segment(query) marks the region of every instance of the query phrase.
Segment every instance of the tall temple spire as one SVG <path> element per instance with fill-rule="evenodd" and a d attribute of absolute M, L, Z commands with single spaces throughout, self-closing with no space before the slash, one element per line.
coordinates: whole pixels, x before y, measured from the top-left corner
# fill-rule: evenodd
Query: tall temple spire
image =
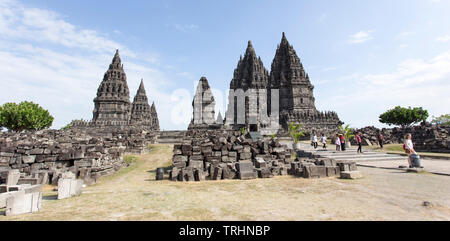
<path fill-rule="evenodd" d="M 153 101 L 151 108 L 151 115 L 152 125 L 152 129 L 155 130 L 159 131 L 160 129 L 159 121 L 158 116 L 156 109 L 155 103 Z"/>
<path fill-rule="evenodd" d="M 124 122 L 129 120 L 130 116 L 130 108 L 129 91 L 127 83 L 127 79 L 118 50 L 116 52 L 108 69 L 104 75 L 103 79 L 97 91 L 97 96 L 94 100 L 95 106 L 93 113 L 93 122 Z"/>
<path fill-rule="evenodd" d="M 313 93 L 314 86 L 310 83 L 309 79 L 297 54 L 292 45 L 290 45 L 285 34 L 283 32 L 281 42 L 278 47 L 271 67 L 270 80 L 270 89 L 279 89 L 280 99 L 280 111 L 291 111 L 295 110 L 300 111 L 307 111 L 314 112 L 316 111 L 315 104 L 315 100 Z"/>
<path fill-rule="evenodd" d="M 233 79 L 230 85 L 230 89 L 242 89 L 246 90 L 249 88 L 255 88 L 257 89 L 266 88 L 268 81 L 269 77 L 268 72 L 264 67 L 263 63 L 261 59 L 257 57 L 256 53 L 251 41 L 248 41 L 248 45 L 244 57 L 240 57 L 237 68 L 235 69 Z"/>
<path fill-rule="evenodd" d="M 133 101 L 131 111 L 131 115 L 130 124 L 136 124 L 138 123 L 144 126 L 151 127 L 152 124 L 151 117 L 152 119 L 151 108 L 148 102 L 148 98 L 145 91 L 143 79 L 142 78 L 140 84 Z"/>

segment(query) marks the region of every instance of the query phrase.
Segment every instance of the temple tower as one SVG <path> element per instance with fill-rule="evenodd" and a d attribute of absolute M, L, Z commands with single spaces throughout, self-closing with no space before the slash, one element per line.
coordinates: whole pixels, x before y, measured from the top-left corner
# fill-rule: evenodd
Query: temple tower
<path fill-rule="evenodd" d="M 206 77 L 202 77 L 199 81 L 195 95 L 192 103 L 193 109 L 193 118 L 189 127 L 191 129 L 197 127 L 201 127 L 210 125 L 215 124 L 215 102 L 210 86 Z"/>
<path fill-rule="evenodd" d="M 308 112 L 312 114 L 316 112 L 315 99 L 313 93 L 314 87 L 311 83 L 308 75 L 305 71 L 301 62 L 292 45 L 290 45 L 283 32 L 281 42 L 278 46 L 275 57 L 273 60 L 271 68 L 269 90 L 269 97 L 270 95 L 270 89 L 279 89 L 279 93 L 280 99 L 279 104 L 280 112 L 287 111 L 292 111 L 306 113 Z M 269 101 L 269 107 L 270 105 L 270 99 Z"/>
<path fill-rule="evenodd" d="M 143 80 L 141 80 L 141 82 L 133 101 L 131 111 L 131 115 L 130 124 L 134 125 L 138 124 L 151 127 L 152 123 L 152 119 L 151 108 L 148 102 L 148 100 L 144 86 Z"/>
<path fill-rule="evenodd" d="M 158 115 L 156 109 L 155 103 L 153 102 L 151 108 L 151 112 L 150 110 L 152 124 L 151 126 L 153 131 L 154 130 L 159 131 L 160 129 Z"/>
<path fill-rule="evenodd" d="M 267 110 L 267 92 L 269 77 L 268 71 L 265 68 L 261 59 L 256 54 L 251 42 L 249 40 L 244 58 L 240 57 L 237 67 L 234 71 L 233 79 L 230 84 L 229 104 L 226 117 L 226 125 L 231 126 L 235 129 L 244 127 L 251 131 L 259 131 L 261 126 L 263 125 L 260 118 L 260 110 Z M 239 95 L 239 93 L 245 93 L 245 97 Z M 241 116 L 243 111 L 246 116 Z"/>
<path fill-rule="evenodd" d="M 126 124 L 130 118 L 130 102 L 129 89 L 127 83 L 127 78 L 123 68 L 118 50 L 117 50 L 111 64 L 106 72 L 97 92 L 97 96 L 94 100 L 95 106 L 93 113 L 93 122 L 98 123 L 122 125 Z"/>

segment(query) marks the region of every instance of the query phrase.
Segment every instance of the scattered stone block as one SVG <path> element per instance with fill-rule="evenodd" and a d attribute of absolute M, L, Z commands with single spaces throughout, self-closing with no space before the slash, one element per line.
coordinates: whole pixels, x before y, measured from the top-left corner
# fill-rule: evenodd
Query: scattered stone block
<path fill-rule="evenodd" d="M 37 178 L 20 178 L 17 183 L 19 185 L 26 184 L 35 185 L 39 184 L 39 179 Z"/>
<path fill-rule="evenodd" d="M 6 199 L 6 206 L 5 215 L 7 216 L 14 215 L 18 215 L 28 213 L 36 212 L 40 210 L 41 209 L 42 197 L 42 192 L 27 193 L 23 192 L 17 192 Z"/>
<path fill-rule="evenodd" d="M 156 180 L 163 180 L 164 178 L 164 168 L 157 168 L 156 171 Z"/>
<path fill-rule="evenodd" d="M 359 179 L 363 177 L 362 174 L 358 171 L 343 171 L 345 172 L 341 172 L 340 177 L 342 179 Z"/>
<path fill-rule="evenodd" d="M 253 166 L 253 163 L 250 161 L 239 161 L 241 162 L 237 163 L 237 168 L 239 172 L 239 179 L 244 180 L 254 179 L 257 178 L 258 173 L 256 171 Z"/>
<path fill-rule="evenodd" d="M 21 193 L 26 193 L 22 190 L 17 190 L 19 191 L 15 191 L 0 193 L 0 209 L 5 208 L 6 208 L 6 202 L 8 198 L 16 194 Z"/>
<path fill-rule="evenodd" d="M 17 185 L 20 178 L 20 173 L 18 169 L 12 169 L 14 170 L 9 170 L 6 175 L 6 185 Z"/>
<path fill-rule="evenodd" d="M 60 178 L 58 182 L 58 200 L 80 195 L 82 192 L 83 184 L 83 180 Z"/>

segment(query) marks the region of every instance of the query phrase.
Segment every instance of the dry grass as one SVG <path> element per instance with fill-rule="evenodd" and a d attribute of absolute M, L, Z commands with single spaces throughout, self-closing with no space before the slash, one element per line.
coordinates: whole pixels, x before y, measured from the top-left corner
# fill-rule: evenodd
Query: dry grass
<path fill-rule="evenodd" d="M 167 181 L 155 181 L 155 168 L 171 165 L 172 145 L 152 145 L 151 153 L 140 156 L 134 164 L 110 176 L 101 179 L 98 184 L 85 188 L 81 196 L 63 200 L 55 200 L 55 193 L 52 186 L 45 188 L 43 207 L 38 213 L 9 217 L 0 216 L 0 220 L 424 220 L 431 219 L 450 220 L 450 190 L 448 186 L 448 177 L 399 173 L 394 173 L 390 170 L 362 169 L 365 178 L 354 181 L 335 179 L 305 179 L 288 176 L 245 181 L 233 180 L 182 183 Z M 420 205 L 425 200 L 433 202 L 433 208 L 425 208 Z"/>

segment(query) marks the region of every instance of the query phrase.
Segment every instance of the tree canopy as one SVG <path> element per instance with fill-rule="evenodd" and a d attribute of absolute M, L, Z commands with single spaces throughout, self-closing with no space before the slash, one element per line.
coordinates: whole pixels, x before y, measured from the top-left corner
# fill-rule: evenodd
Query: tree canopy
<path fill-rule="evenodd" d="M 420 107 L 411 108 L 411 107 L 406 108 L 398 106 L 393 109 L 389 110 L 384 113 L 380 115 L 379 120 L 382 123 L 390 125 L 407 126 L 418 123 L 422 121 L 426 121 L 428 117 L 428 111 Z"/>
<path fill-rule="evenodd" d="M 49 112 L 33 102 L 24 101 L 18 104 L 14 103 L 6 103 L 0 107 L 0 127 L 4 127 L 10 130 L 16 131 L 29 130 L 40 130 L 48 128 L 52 125 L 54 119 Z"/>
<path fill-rule="evenodd" d="M 450 114 L 444 114 L 446 115 L 442 115 L 438 117 L 434 117 L 433 115 L 433 121 L 431 122 L 436 123 L 441 125 L 450 126 Z"/>

